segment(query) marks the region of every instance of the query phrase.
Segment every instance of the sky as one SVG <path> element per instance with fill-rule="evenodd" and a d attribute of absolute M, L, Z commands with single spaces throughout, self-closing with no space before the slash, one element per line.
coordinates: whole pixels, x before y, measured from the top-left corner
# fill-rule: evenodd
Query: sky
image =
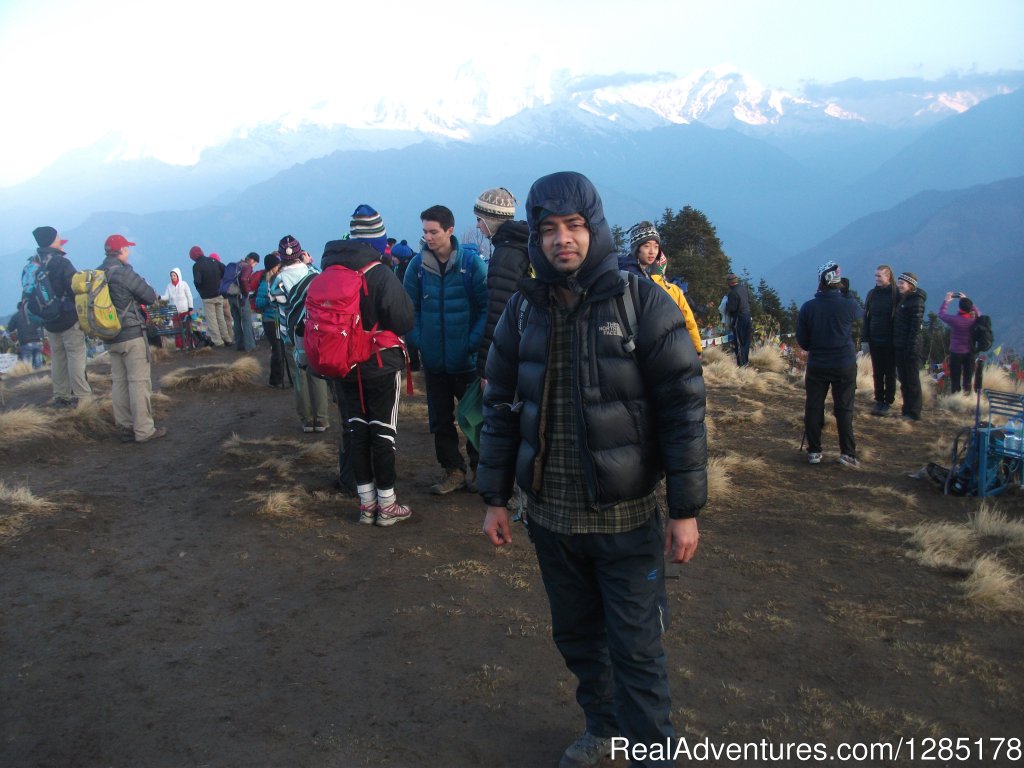
<path fill-rule="evenodd" d="M 382 98 L 413 111 L 440 103 L 461 68 L 484 74 L 497 94 L 539 89 L 556 72 L 579 76 L 626 73 L 686 75 L 697 70 L 726 66 L 741 70 L 768 87 L 798 92 L 808 82 L 829 83 L 852 78 L 871 80 L 1024 69 L 1024 0 L 582 0 L 522 0 L 505 4 L 458 0 L 381 0 L 357 4 L 347 0 L 175 0 L 0 0 L 0 101 L 6 108 L 0 127 L 0 186 L 10 186 L 31 177 L 69 150 L 90 145 L 115 132 L 128 152 L 180 163 L 194 162 L 203 147 L 219 143 L 250 127 L 315 108 L 326 119 L 346 121 Z"/>

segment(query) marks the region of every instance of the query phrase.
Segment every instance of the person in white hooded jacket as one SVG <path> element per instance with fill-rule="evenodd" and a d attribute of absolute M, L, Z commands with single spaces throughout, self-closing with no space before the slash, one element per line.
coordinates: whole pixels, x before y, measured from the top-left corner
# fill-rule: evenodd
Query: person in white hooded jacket
<path fill-rule="evenodd" d="M 182 279 L 182 274 L 180 268 L 173 268 L 170 273 L 170 280 L 161 298 L 174 307 L 177 314 L 180 327 L 185 328 L 187 323 L 190 323 L 191 314 L 194 304 L 192 292 L 187 282 Z M 182 345 L 182 338 L 179 334 L 175 339 L 176 347 L 180 349 Z"/>

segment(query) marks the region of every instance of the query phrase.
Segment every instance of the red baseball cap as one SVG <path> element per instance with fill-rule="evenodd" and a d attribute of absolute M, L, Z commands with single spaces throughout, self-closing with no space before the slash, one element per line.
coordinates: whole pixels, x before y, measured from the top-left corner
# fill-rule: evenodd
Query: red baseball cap
<path fill-rule="evenodd" d="M 119 251 L 125 247 L 135 246 L 136 244 L 127 240 L 125 237 L 119 234 L 116 234 L 109 236 L 105 242 L 105 250 L 110 252 Z"/>

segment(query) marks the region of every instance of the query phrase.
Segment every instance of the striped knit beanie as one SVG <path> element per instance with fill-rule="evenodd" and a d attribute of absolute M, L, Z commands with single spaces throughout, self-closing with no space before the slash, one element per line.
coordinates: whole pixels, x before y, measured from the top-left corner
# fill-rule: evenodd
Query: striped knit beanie
<path fill-rule="evenodd" d="M 293 262 L 300 259 L 302 255 L 302 249 L 300 243 L 291 235 L 285 235 L 279 242 L 278 253 L 283 264 Z"/>
<path fill-rule="evenodd" d="M 918 278 L 915 273 L 909 272 L 904 272 L 899 275 L 897 279 L 905 282 L 909 284 L 916 289 L 918 286 Z"/>
<path fill-rule="evenodd" d="M 360 204 L 352 214 L 350 225 L 350 239 L 364 241 L 370 244 L 381 254 L 385 253 L 387 246 L 386 228 L 380 214 L 372 207 L 366 204 Z"/>
<path fill-rule="evenodd" d="M 648 221 L 641 221 L 630 228 L 628 232 L 630 239 L 630 252 L 635 258 L 639 247 L 643 244 L 652 240 L 657 242 L 660 250 L 661 242 L 660 234 L 654 225 Z"/>

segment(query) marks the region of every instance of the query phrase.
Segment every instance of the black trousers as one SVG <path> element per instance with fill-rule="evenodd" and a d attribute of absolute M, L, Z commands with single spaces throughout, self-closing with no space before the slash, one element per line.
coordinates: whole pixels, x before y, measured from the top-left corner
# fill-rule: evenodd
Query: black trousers
<path fill-rule="evenodd" d="M 733 329 L 736 343 L 736 361 L 738 366 L 747 366 L 749 359 L 749 353 L 752 340 L 753 328 L 751 315 L 740 315 L 734 319 Z"/>
<path fill-rule="evenodd" d="M 269 385 L 276 386 L 286 383 L 291 384 L 291 382 L 285 382 L 284 350 L 282 341 L 279 337 L 278 323 L 274 321 L 263 320 L 264 336 L 270 347 L 270 370 Z"/>
<path fill-rule="evenodd" d="M 660 744 L 675 737 L 670 718 L 670 695 L 662 635 L 667 625 L 663 519 L 655 514 L 647 524 L 627 533 L 561 535 L 534 524 L 529 525 L 550 607 L 553 639 L 569 670 L 578 678 L 576 698 L 586 717 L 586 730 L 598 737 L 626 736 L 631 743 Z"/>
<path fill-rule="evenodd" d="M 395 462 L 399 400 L 402 379 L 400 372 L 385 376 L 358 379 L 354 371 L 339 382 L 338 400 L 348 439 L 347 444 L 343 444 L 343 450 L 351 462 L 352 476 L 357 486 L 373 483 L 380 489 L 394 489 L 396 477 Z M 340 471 L 344 476 L 343 462 Z"/>
<path fill-rule="evenodd" d="M 873 344 L 869 343 L 869 350 L 871 359 L 874 385 L 874 399 L 876 403 L 894 404 L 897 381 L 896 370 L 895 349 L 890 345 Z"/>
<path fill-rule="evenodd" d="M 454 374 L 425 371 L 425 384 L 428 406 L 428 419 L 430 432 L 434 435 L 435 451 L 438 462 L 446 470 L 466 470 L 466 464 L 460 451 L 460 439 L 455 420 L 455 409 L 457 401 L 463 397 L 467 388 L 476 378 L 476 371 Z M 466 446 L 470 467 L 475 470 L 479 457 L 477 449 L 467 439 Z"/>
<path fill-rule="evenodd" d="M 821 437 L 824 420 L 824 406 L 829 387 L 832 391 L 833 410 L 837 423 L 841 453 L 856 457 L 856 446 L 853 427 L 854 401 L 856 386 L 857 366 L 855 365 L 839 368 L 807 368 L 805 380 L 806 395 L 805 406 L 805 433 L 807 437 L 808 452 L 817 453 L 822 452 Z"/>
<path fill-rule="evenodd" d="M 974 372 L 974 354 L 970 352 L 964 353 L 956 353 L 950 352 L 949 363 L 950 393 L 962 391 L 971 392 Z"/>
<path fill-rule="evenodd" d="M 910 416 L 916 419 L 920 418 L 923 405 L 923 399 L 920 378 L 920 360 L 915 350 L 896 349 L 896 364 L 902 399 L 902 414 Z"/>

